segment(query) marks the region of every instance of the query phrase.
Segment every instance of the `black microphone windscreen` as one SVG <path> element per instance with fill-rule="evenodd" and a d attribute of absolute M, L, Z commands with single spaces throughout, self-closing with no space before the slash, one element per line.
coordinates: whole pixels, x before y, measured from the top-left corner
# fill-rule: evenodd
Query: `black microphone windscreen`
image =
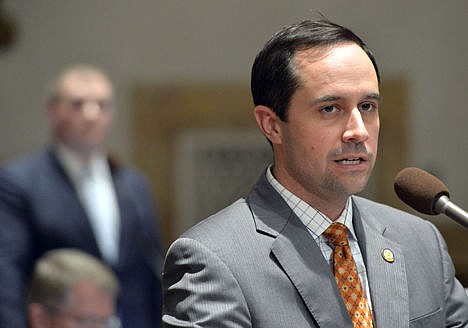
<path fill-rule="evenodd" d="M 404 202 L 416 210 L 422 213 L 431 215 L 440 214 L 434 210 L 434 205 L 440 196 L 445 195 L 449 198 L 449 192 L 447 187 L 436 177 L 421 169 L 414 167 L 410 167 L 402 170 L 396 175 L 394 183 L 394 189 L 399 198 Z"/>

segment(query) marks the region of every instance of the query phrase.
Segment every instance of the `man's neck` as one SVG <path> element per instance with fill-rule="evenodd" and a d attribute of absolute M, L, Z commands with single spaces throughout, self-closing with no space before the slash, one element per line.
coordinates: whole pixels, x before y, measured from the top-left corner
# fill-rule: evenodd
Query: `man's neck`
<path fill-rule="evenodd" d="M 56 142 L 55 145 L 56 148 L 60 149 L 60 151 L 67 153 L 71 156 L 76 160 L 80 162 L 80 164 L 84 166 L 88 166 L 94 158 L 100 156 L 104 153 L 101 149 L 95 148 L 79 149 L 75 147 L 71 147 L 61 142 Z"/>
<path fill-rule="evenodd" d="M 282 181 L 275 174 L 275 167 L 271 167 L 271 172 L 274 178 L 285 188 L 291 193 L 314 208 L 327 216 L 330 220 L 334 221 L 339 218 L 341 214 L 345 208 L 349 195 L 341 195 L 337 194 L 329 195 L 317 192 L 311 192 L 299 184 L 289 184 Z"/>

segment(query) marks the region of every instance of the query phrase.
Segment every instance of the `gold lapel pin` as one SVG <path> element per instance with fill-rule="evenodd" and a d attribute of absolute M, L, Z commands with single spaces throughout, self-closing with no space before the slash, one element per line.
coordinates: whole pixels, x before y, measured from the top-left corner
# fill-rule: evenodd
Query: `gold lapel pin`
<path fill-rule="evenodd" d="M 394 255 L 392 251 L 390 249 L 386 248 L 384 248 L 381 254 L 384 260 L 389 263 L 393 263 L 394 261 Z"/>

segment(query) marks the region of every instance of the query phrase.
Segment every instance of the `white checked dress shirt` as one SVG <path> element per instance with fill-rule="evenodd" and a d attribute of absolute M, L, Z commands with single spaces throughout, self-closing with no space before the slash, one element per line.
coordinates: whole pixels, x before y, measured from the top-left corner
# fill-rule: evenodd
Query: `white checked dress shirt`
<path fill-rule="evenodd" d="M 334 222 L 325 215 L 308 204 L 290 192 L 275 179 L 271 172 L 271 165 L 266 172 L 267 179 L 273 187 L 282 197 L 293 211 L 307 228 L 310 233 L 319 247 L 323 255 L 328 262 L 333 272 L 333 247 L 329 240 L 323 236 L 323 232 Z M 345 208 L 338 219 L 335 222 L 343 223 L 348 229 L 348 235 L 349 243 L 361 283 L 365 291 L 368 304 L 370 309 L 372 309 L 369 286 L 364 261 L 357 240 L 352 222 L 353 218 L 351 198 L 348 198 Z"/>

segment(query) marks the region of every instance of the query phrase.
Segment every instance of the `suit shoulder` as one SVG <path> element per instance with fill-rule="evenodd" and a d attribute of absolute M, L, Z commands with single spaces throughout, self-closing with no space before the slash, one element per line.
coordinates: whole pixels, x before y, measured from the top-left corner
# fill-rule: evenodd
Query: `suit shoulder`
<path fill-rule="evenodd" d="M 252 227 L 254 224 L 253 219 L 248 204 L 244 198 L 240 198 L 235 202 L 196 224 L 181 235 L 184 238 L 204 239 L 206 238 L 210 239 L 210 236 L 218 236 L 215 238 L 219 239 L 220 234 L 228 236 L 229 235 L 233 235 L 237 233 L 236 231 L 241 229 L 243 230 L 248 229 L 250 220 Z"/>
<path fill-rule="evenodd" d="M 120 164 L 116 167 L 111 167 L 112 174 L 117 181 L 121 181 L 125 183 L 127 187 L 135 193 L 139 195 L 146 194 L 153 194 L 153 189 L 149 179 L 143 172 L 136 168 L 128 164 Z"/>
<path fill-rule="evenodd" d="M 255 222 L 249 207 L 245 199 L 241 198 L 222 210 L 203 220 L 188 230 L 173 242 L 167 253 L 169 254 L 181 247 L 185 248 L 187 253 L 198 252 L 215 256 L 234 271 L 240 270 L 239 261 L 251 261 L 255 258 L 259 258 L 261 253 L 267 258 L 265 254 L 270 252 L 271 241 L 275 240 L 268 236 L 258 233 L 255 224 Z M 245 254 L 245 257 L 239 257 L 239 254 Z"/>
<path fill-rule="evenodd" d="M 364 198 L 356 196 L 353 196 L 353 200 L 358 210 L 367 213 L 372 214 L 376 217 L 383 217 L 388 223 L 388 217 L 393 217 L 395 222 L 402 222 L 403 224 L 412 223 L 423 223 L 427 221 L 415 215 L 385 204 L 384 204 Z"/>
<path fill-rule="evenodd" d="M 49 155 L 47 150 L 42 149 L 37 151 L 17 156 L 4 162 L 0 168 L 0 175 L 4 177 L 9 177 L 16 180 L 33 181 L 35 177 L 40 176 L 42 171 L 51 165 L 51 159 Z"/>
<path fill-rule="evenodd" d="M 143 172 L 136 168 L 128 164 L 123 164 L 119 166 L 118 170 L 119 174 L 121 174 L 134 181 L 140 182 L 144 182 L 148 181 L 148 178 Z"/>
<path fill-rule="evenodd" d="M 355 210 L 358 210 L 358 215 L 370 225 L 373 226 L 385 226 L 390 229 L 386 232 L 394 231 L 396 234 L 401 236 L 406 235 L 410 238 L 416 234 L 421 234 L 423 231 L 426 236 L 428 234 L 433 235 L 436 230 L 438 235 L 438 231 L 433 223 L 423 218 L 388 205 L 380 203 L 360 197 L 353 196 L 353 201 L 355 205 Z"/>

